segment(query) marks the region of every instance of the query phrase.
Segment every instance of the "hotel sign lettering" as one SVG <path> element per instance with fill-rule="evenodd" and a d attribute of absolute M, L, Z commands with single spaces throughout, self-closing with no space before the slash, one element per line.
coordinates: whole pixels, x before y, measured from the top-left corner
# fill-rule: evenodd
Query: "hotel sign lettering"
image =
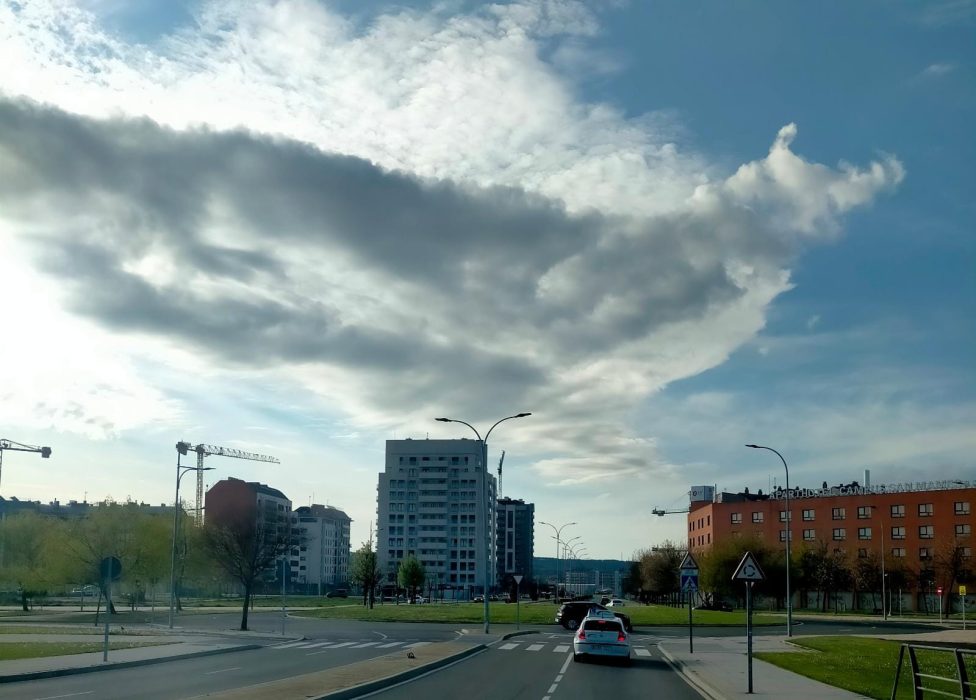
<path fill-rule="evenodd" d="M 789 492 L 790 499 L 827 497 L 836 496 L 872 495 L 919 492 L 941 490 L 947 490 L 972 487 L 974 482 L 966 481 L 931 481 L 927 482 L 912 482 L 881 485 L 867 487 L 858 485 L 846 485 L 815 489 L 792 488 Z M 775 499 L 786 499 L 787 491 L 782 488 L 778 488 L 769 495 Z"/>

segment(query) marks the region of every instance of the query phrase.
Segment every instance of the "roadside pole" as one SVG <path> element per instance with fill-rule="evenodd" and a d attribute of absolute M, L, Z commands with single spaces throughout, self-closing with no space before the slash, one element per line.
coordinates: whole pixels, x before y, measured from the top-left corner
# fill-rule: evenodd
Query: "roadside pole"
<path fill-rule="evenodd" d="M 942 587 L 938 587 L 937 592 L 939 604 L 939 619 L 940 625 L 943 621 L 943 591 Z"/>
<path fill-rule="evenodd" d="M 689 653 L 694 654 L 693 641 L 693 627 L 692 608 L 693 592 L 689 589 L 687 594 L 688 596 L 688 617 L 689 639 Z"/>
<path fill-rule="evenodd" d="M 283 555 L 282 560 L 282 573 L 281 596 L 281 603 L 282 621 L 281 619 L 282 631 L 281 633 L 283 637 L 285 634 L 286 609 L 285 598 L 285 587 L 286 565 L 287 560 Z"/>
<path fill-rule="evenodd" d="M 689 639 L 689 653 L 694 654 L 693 641 L 693 598 L 694 594 L 698 589 L 698 578 L 699 570 L 697 562 L 689 550 L 686 554 L 679 567 L 679 575 L 680 587 L 682 591 L 687 593 L 688 597 L 688 617 Z"/>
<path fill-rule="evenodd" d="M 110 614 L 111 606 L 111 576 L 106 576 L 104 580 L 105 581 L 106 597 L 106 610 L 104 632 L 103 655 L 103 662 L 108 662 L 109 640 Z"/>
<path fill-rule="evenodd" d="M 517 630 L 520 630 L 520 583 L 523 578 L 523 575 L 516 575 L 513 577 L 516 583 L 516 614 Z"/>
<path fill-rule="evenodd" d="M 964 632 L 967 629 L 966 624 L 966 601 L 967 587 L 964 585 L 959 585 L 959 593 L 961 605 L 962 617 L 963 628 Z"/>
<path fill-rule="evenodd" d="M 753 670 L 752 657 L 753 641 L 752 618 L 752 590 L 754 582 L 765 580 L 765 576 L 751 552 L 746 552 L 732 577 L 732 581 L 742 581 L 746 583 L 746 623 L 747 645 L 747 670 L 748 694 L 753 694 Z"/>

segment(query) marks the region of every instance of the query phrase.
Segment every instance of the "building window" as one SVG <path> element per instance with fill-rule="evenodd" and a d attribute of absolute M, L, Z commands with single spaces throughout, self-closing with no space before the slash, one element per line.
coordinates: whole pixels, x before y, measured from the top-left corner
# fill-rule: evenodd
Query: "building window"
<path fill-rule="evenodd" d="M 805 521 L 815 521 L 815 513 L 814 509 L 804 509 L 802 512 L 802 519 Z"/>
<path fill-rule="evenodd" d="M 786 522 L 787 520 L 787 511 L 780 511 L 779 514 L 779 521 L 782 522 Z"/>
<path fill-rule="evenodd" d="M 932 556 L 930 548 L 924 547 L 919 549 L 919 560 L 930 560 Z"/>
<path fill-rule="evenodd" d="M 857 509 L 857 519 L 866 519 L 871 517 L 871 506 L 859 506 Z"/>
<path fill-rule="evenodd" d="M 863 540 L 868 540 L 872 539 L 872 529 L 869 527 L 863 527 L 858 529 L 858 539 Z"/>
<path fill-rule="evenodd" d="M 925 504 L 918 504 L 918 515 L 921 517 L 928 517 L 932 516 L 934 511 L 933 504 L 929 503 Z"/>
<path fill-rule="evenodd" d="M 834 528 L 832 532 L 832 536 L 833 540 L 837 541 L 841 541 L 846 539 L 846 529 L 842 528 Z"/>
<path fill-rule="evenodd" d="M 815 529 L 804 529 L 803 532 L 803 537 L 804 541 L 815 541 Z"/>
<path fill-rule="evenodd" d="M 954 511 L 955 515 L 970 515 L 970 502 L 954 502 Z"/>
<path fill-rule="evenodd" d="M 906 527 L 902 526 L 891 527 L 891 539 L 905 539 L 906 535 Z"/>
<path fill-rule="evenodd" d="M 972 554 L 970 547 L 959 547 L 960 551 L 961 557 L 966 559 L 971 558 Z"/>
<path fill-rule="evenodd" d="M 906 552 L 905 548 L 892 548 L 891 553 L 893 557 L 898 558 L 903 558 L 906 556 Z"/>
<path fill-rule="evenodd" d="M 868 554 L 867 549 L 865 548 L 859 548 L 857 554 L 858 558 L 867 558 Z"/>
<path fill-rule="evenodd" d="M 731 524 L 742 524 L 742 513 L 731 513 Z"/>
<path fill-rule="evenodd" d="M 971 525 L 967 523 L 968 524 L 955 524 L 955 533 L 957 537 L 967 537 L 971 535 Z"/>
<path fill-rule="evenodd" d="M 787 530 L 780 530 L 779 533 L 779 541 L 782 542 L 786 542 L 787 538 Z M 792 533 L 790 533 L 790 540 L 792 543 Z"/>
<path fill-rule="evenodd" d="M 764 523 L 764 512 L 752 512 L 752 523 Z"/>
<path fill-rule="evenodd" d="M 930 525 L 919 526 L 919 539 L 934 539 L 934 526 Z"/>
<path fill-rule="evenodd" d="M 846 519 L 846 508 L 832 508 L 832 520 L 842 520 Z"/>
<path fill-rule="evenodd" d="M 905 517 L 905 505 L 891 505 L 890 508 L 890 514 L 892 518 L 901 518 Z"/>

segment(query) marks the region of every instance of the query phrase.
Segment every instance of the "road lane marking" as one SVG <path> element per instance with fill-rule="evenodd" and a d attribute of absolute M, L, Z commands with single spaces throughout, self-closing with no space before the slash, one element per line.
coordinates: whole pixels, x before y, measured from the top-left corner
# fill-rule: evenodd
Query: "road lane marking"
<path fill-rule="evenodd" d="M 558 682 L 552 684 L 547 692 L 551 695 L 553 693 L 554 693 L 558 685 Z"/>
<path fill-rule="evenodd" d="M 357 649 L 365 648 L 377 645 L 379 644 L 379 642 L 369 642 L 358 644 L 352 647 L 352 648 Z"/>
<path fill-rule="evenodd" d="M 416 648 L 429 645 L 432 643 L 427 641 L 422 641 L 406 645 L 404 648 Z"/>
<path fill-rule="evenodd" d="M 221 669 L 208 672 L 206 672 L 205 675 L 212 675 L 229 671 L 240 670 L 241 667 L 232 667 L 230 668 Z"/>
<path fill-rule="evenodd" d="M 305 644 L 304 640 L 298 642 L 294 642 L 278 645 L 272 647 L 270 648 L 277 649 L 286 649 L 299 646 Z"/>
<path fill-rule="evenodd" d="M 396 641 L 378 645 L 377 647 L 378 649 L 395 647 L 403 643 L 402 641 Z"/>
<path fill-rule="evenodd" d="M 636 648 L 635 651 L 636 655 L 643 657 L 649 657 L 653 654 L 647 649 L 641 648 Z"/>
<path fill-rule="evenodd" d="M 62 695 L 53 696 L 49 696 L 42 698 L 37 699 L 39 700 L 55 700 L 61 698 L 76 697 L 76 696 L 92 694 L 95 691 L 86 691 L 84 692 L 80 692 Z"/>
<path fill-rule="evenodd" d="M 538 651 L 542 649 L 544 645 L 542 644 L 532 644 L 527 647 L 527 651 Z"/>
<path fill-rule="evenodd" d="M 324 641 L 326 642 L 321 642 L 307 645 L 307 646 L 300 648 L 312 648 L 323 647 L 331 644 L 334 642 L 328 641 Z"/>
<path fill-rule="evenodd" d="M 380 632 L 374 631 L 372 633 L 377 635 L 381 637 L 381 641 L 388 639 L 388 635 L 385 634 Z"/>
<path fill-rule="evenodd" d="M 559 653 L 565 652 L 569 650 L 569 645 L 557 645 L 553 650 L 554 652 Z"/>
<path fill-rule="evenodd" d="M 347 647 L 355 644 L 358 642 L 345 642 L 337 644 L 336 645 L 330 648 L 330 650 L 339 648 L 343 647 Z"/>
<path fill-rule="evenodd" d="M 515 649 L 519 647 L 519 643 L 507 643 L 502 645 L 498 648 L 501 650 L 510 650 Z"/>

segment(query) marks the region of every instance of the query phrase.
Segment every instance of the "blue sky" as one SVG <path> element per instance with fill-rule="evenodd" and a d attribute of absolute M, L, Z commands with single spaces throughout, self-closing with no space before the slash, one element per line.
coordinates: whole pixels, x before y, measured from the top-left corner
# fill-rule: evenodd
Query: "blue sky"
<path fill-rule="evenodd" d="M 493 434 L 491 463 L 506 449 L 505 494 L 535 502 L 539 520 L 576 522 L 591 557 L 610 557 L 683 536 L 683 519 L 651 517 L 652 506 L 680 507 L 691 484 L 762 488 L 781 478 L 779 464 L 742 443 L 772 444 L 789 458 L 793 483 L 848 482 L 870 468 L 875 484 L 940 476 L 973 480 L 976 311 L 974 164 L 976 3 L 965 0 L 923 3 L 517 2 L 210 2 L 193 4 L 91 0 L 72 4 L 0 2 L 1 62 L 14 67 L 0 81 L 0 293 L 15 341 L 0 344 L 0 437 L 56 448 L 41 470 L 27 455 L 6 457 L 0 494 L 25 498 L 170 500 L 175 440 L 209 442 L 278 456 L 283 468 L 224 459 L 210 475 L 258 479 L 282 489 L 298 504 L 329 501 L 354 517 L 353 540 L 365 539 L 386 438 L 466 436 L 431 420 L 442 413 L 486 426 L 504 414 L 534 412 Z"/>

